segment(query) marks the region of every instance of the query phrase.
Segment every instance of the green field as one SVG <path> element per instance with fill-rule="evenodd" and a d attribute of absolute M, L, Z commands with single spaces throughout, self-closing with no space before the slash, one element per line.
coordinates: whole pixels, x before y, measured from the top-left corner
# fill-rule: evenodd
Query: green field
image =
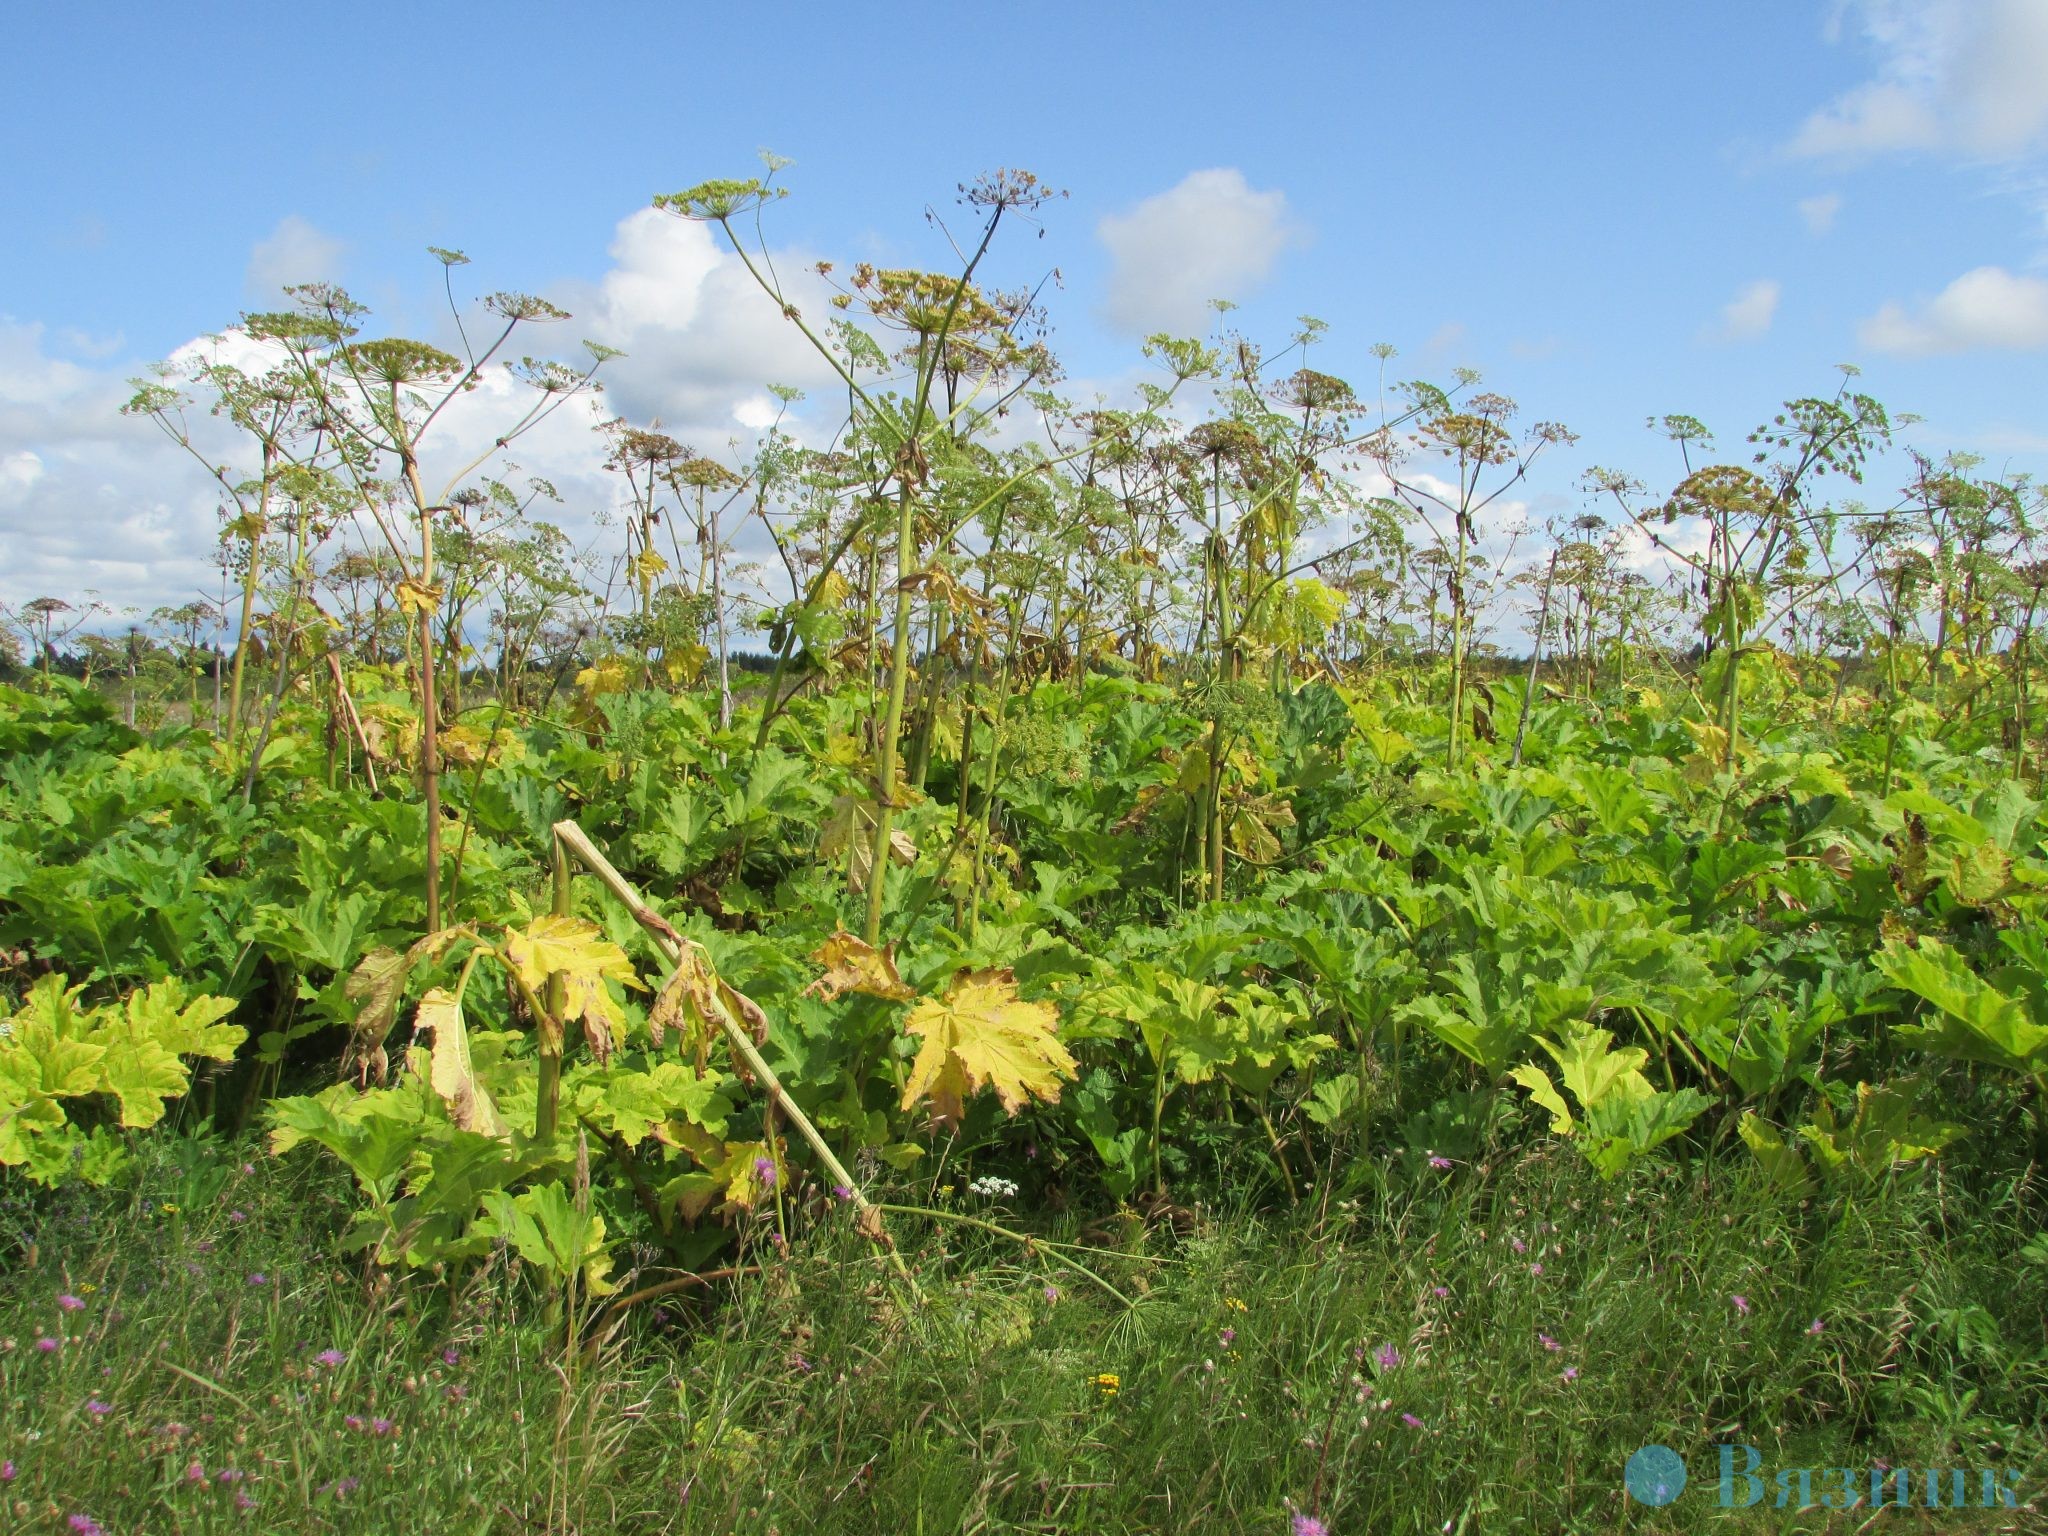
<path fill-rule="evenodd" d="M 268 371 L 209 360 L 144 381 L 133 401 L 219 483 L 231 598 L 111 632 L 84 600 L 23 604 L 0 688 L 0 1509 L 11 1529 L 60 1531 L 1351 1532 L 2040 1529 L 2048 1405 L 2048 888 L 2035 487 L 1894 450 L 1890 417 L 1852 384 L 1789 402 L 1737 447 L 1669 415 L 1670 491 L 1594 469 L 1574 519 L 1504 530 L 1498 500 L 1573 436 L 1460 377 L 1364 391 L 1308 366 L 1313 324 L 1280 348 L 1155 336 L 1127 409 L 1064 400 L 1031 298 L 981 286 L 973 243 L 952 275 L 855 268 L 830 319 L 787 308 L 845 384 L 848 420 L 828 446 L 771 428 L 731 463 L 624 420 L 599 421 L 619 493 L 610 563 L 575 551 L 501 462 L 506 447 L 588 393 L 607 356 L 515 363 L 495 447 L 436 487 L 446 407 L 495 379 L 552 307 L 518 293 L 485 300 L 455 351 L 383 334 L 341 289 L 311 284 L 239 328 Z M 769 185 L 718 181 L 660 201 L 747 254 Z M 1046 195 L 1008 172 L 967 191 L 985 243 Z M 1624 1467 L 1651 1444 L 1682 1457 L 1691 1483 L 1667 1505 Z M 206 411 L 234 467 L 181 436 Z"/>

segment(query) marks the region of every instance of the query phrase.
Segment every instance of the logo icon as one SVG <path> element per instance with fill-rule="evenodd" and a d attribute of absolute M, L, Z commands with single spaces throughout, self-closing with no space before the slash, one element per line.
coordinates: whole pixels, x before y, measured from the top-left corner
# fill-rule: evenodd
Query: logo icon
<path fill-rule="evenodd" d="M 1627 1491 L 1638 1502 L 1653 1507 L 1661 1507 L 1671 1504 L 1680 1496 L 1687 1482 L 1687 1471 L 1683 1460 L 1676 1452 L 1661 1444 L 1652 1444 L 1639 1448 L 1626 1461 L 1624 1481 Z"/>

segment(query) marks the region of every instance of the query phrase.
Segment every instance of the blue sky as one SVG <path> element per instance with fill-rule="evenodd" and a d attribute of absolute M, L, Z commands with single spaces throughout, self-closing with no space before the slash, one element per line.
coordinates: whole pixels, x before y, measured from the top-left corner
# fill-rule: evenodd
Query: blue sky
<path fill-rule="evenodd" d="M 1186 311 L 1190 282 L 1242 303 L 1232 321 L 1276 341 L 1302 312 L 1331 324 L 1317 366 L 1369 386 L 1374 341 L 1399 347 L 1396 375 L 1445 378 L 1457 364 L 1583 436 L 1545 488 L 1566 497 L 1573 469 L 1610 462 L 1668 484 L 1668 459 L 1642 425 L 1649 413 L 1692 411 L 1733 444 L 1784 396 L 1832 389 L 1835 362 L 1856 361 L 1872 394 L 1928 419 L 1911 441 L 1988 452 L 1994 468 L 2048 466 L 2048 176 L 2048 0 L 1737 0 L 1710 7 L 1588 1 L 1495 4 L 885 6 L 352 5 L 321 12 L 255 5 L 41 7 L 12 16 L 0 74 L 0 129 L 14 148 L 0 184 L 0 499 L 0 601 L 69 581 L 132 603 L 189 580 L 211 541 L 211 498 L 123 424 L 100 421 L 129 373 L 268 301 L 279 276 L 337 276 L 399 328 L 432 329 L 438 277 L 427 243 L 465 248 L 476 284 L 587 299 L 575 327 L 647 332 L 629 302 L 664 282 L 662 257 L 623 282 L 622 226 L 655 192 L 754 169 L 763 146 L 791 158 L 770 241 L 806 255 L 941 266 L 946 249 L 921 216 L 980 170 L 1024 165 L 1072 194 L 999 252 L 1002 277 L 1031 281 L 1057 266 L 1053 339 L 1073 375 L 1113 381 L 1134 366 L 1137 333 Z M 714 428 L 785 355 L 698 315 L 636 360 L 613 402 Z"/>

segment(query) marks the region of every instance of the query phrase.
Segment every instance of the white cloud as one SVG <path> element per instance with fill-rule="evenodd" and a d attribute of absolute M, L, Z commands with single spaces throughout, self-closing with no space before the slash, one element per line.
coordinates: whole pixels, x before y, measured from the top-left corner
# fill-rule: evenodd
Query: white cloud
<path fill-rule="evenodd" d="M 1754 339 L 1765 334 L 1773 323 L 1781 295 L 1781 283 L 1772 279 L 1760 279 L 1747 284 L 1722 308 L 1718 324 L 1706 333 L 1708 339 L 1730 341 Z"/>
<path fill-rule="evenodd" d="M 837 377 L 735 256 L 721 249 L 709 227 L 647 207 L 621 219 L 609 250 L 614 264 L 594 288 L 564 295 L 580 333 L 625 350 L 626 356 L 606 365 L 607 398 L 613 410 L 642 423 L 658 418 L 673 436 L 700 436 L 699 452 L 716 452 L 736 429 L 757 424 L 734 414 L 746 400 L 765 402 L 766 385 L 781 384 L 816 392 L 834 387 Z M 774 265 L 787 295 L 816 327 L 829 313 L 829 291 L 801 253 L 774 252 Z"/>
<path fill-rule="evenodd" d="M 0 317 L 0 549 L 0 600 L 13 604 L 46 594 L 77 603 L 90 590 L 117 606 L 182 602 L 219 583 L 208 557 L 214 546 L 214 498 L 203 475 L 146 422 L 121 416 L 118 408 L 131 392 L 121 372 L 78 365 L 50 356 L 43 327 Z M 220 424 L 203 414 L 193 425 L 198 440 L 211 445 Z"/>
<path fill-rule="evenodd" d="M 1880 352 L 1925 355 L 1983 349 L 2030 351 L 2048 348 L 2048 280 L 2015 274 L 1996 266 L 1982 266 L 1957 278 L 1932 299 L 1913 310 L 1895 301 L 1887 303 L 1858 327 L 1862 344 Z"/>
<path fill-rule="evenodd" d="M 1120 330 L 1141 335 L 1163 330 L 1203 335 L 1208 329 L 1207 303 L 1213 299 L 1240 300 L 1267 277 L 1282 251 L 1302 237 L 1290 221 L 1284 192 L 1252 190 L 1240 170 L 1220 168 L 1192 172 L 1173 188 L 1143 200 L 1126 212 L 1104 216 L 1096 231 L 1113 259 L 1103 306 L 1106 320 Z"/>
<path fill-rule="evenodd" d="M 345 248 L 342 242 L 320 230 L 295 212 L 282 218 L 270 234 L 253 246 L 245 274 L 245 286 L 251 295 L 267 300 L 275 298 L 280 290 L 291 284 L 336 280 Z"/>
<path fill-rule="evenodd" d="M 822 442 L 839 424 L 842 397 L 836 378 L 735 257 L 719 249 L 708 229 L 647 208 L 621 219 L 610 248 L 611 264 L 596 280 L 552 286 L 548 295 L 573 313 L 570 321 L 536 329 L 515 351 L 578 360 L 583 336 L 626 350 L 600 371 L 605 393 L 572 402 L 488 462 L 486 473 L 551 480 L 564 500 L 533 513 L 609 558 L 621 536 L 597 517 L 619 503 L 624 488 L 602 468 L 605 443 L 592 428 L 615 415 L 666 430 L 700 453 L 732 460 L 782 408 L 767 386 L 789 384 L 809 393 L 783 420 L 785 429 Z M 120 416 L 133 362 L 82 363 L 52 353 L 64 339 L 0 316 L 0 601 L 15 604 L 45 594 L 76 602 L 89 589 L 115 608 L 175 605 L 217 590 L 218 489 L 202 469 L 145 420 Z M 423 466 L 430 489 L 485 450 L 531 399 L 504 370 L 495 368 L 444 412 L 424 445 Z M 173 362 L 204 355 L 259 373 L 276 357 L 233 329 L 176 348 Z M 826 290 L 800 252 L 776 251 L 775 263 L 805 316 L 829 315 Z M 241 464 L 245 444 L 201 407 L 188 418 L 196 445 L 210 462 Z M 313 271 L 293 269 L 285 241 L 264 280 L 295 281 Z M 759 558 L 769 547 L 757 528 L 738 544 L 740 558 Z M 428 338 L 455 347 L 451 333 Z"/>
<path fill-rule="evenodd" d="M 1809 233 L 1817 236 L 1826 234 L 1832 229 L 1843 204 L 1843 199 L 1839 193 L 1829 192 L 1800 200 L 1797 205 L 1798 212 Z"/>
<path fill-rule="evenodd" d="M 1835 159 L 1923 149 L 1996 160 L 2021 154 L 2048 140 L 2048 5 L 2039 0 L 1845 0 L 1836 17 L 1854 16 L 1863 39 L 1878 55 L 1877 74 L 1807 117 L 1786 148 L 1797 157 Z"/>
<path fill-rule="evenodd" d="M 0 506 L 20 505 L 44 473 L 44 466 L 39 456 L 31 450 L 17 450 L 0 457 Z"/>

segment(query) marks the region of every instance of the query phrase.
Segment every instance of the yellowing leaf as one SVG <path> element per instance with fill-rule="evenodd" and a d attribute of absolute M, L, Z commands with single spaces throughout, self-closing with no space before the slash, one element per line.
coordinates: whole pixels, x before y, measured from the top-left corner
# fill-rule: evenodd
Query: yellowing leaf
<path fill-rule="evenodd" d="M 626 663 L 621 657 L 613 656 L 600 660 L 591 667 L 582 669 L 576 674 L 575 684 L 586 703 L 600 695 L 624 692 L 629 686 Z"/>
<path fill-rule="evenodd" d="M 1006 968 L 959 971 L 942 999 L 925 999 L 906 1016 L 905 1029 L 923 1041 L 906 1081 L 902 1104 L 908 1110 L 919 1098 L 930 1097 L 936 1119 L 958 1121 L 968 1094 L 993 1087 L 1008 1113 L 1015 1114 L 1031 1099 L 1057 1103 L 1061 1079 L 1074 1077 L 1077 1064 L 1057 1037 L 1057 1010 L 1049 1003 L 1020 1000 L 1013 972 Z"/>
<path fill-rule="evenodd" d="M 1948 891 L 1957 901 L 1974 906 L 1988 905 L 2011 888 L 2012 859 L 1993 841 L 1986 840 L 1967 854 L 1958 854 L 1951 859 L 1947 880 Z"/>
<path fill-rule="evenodd" d="M 662 666 L 671 683 L 680 686 L 693 685 L 701 678 L 710 657 L 710 649 L 698 642 L 683 642 L 668 647 L 664 654 Z"/>
<path fill-rule="evenodd" d="M 372 1078 L 381 1083 L 388 1075 L 388 1059 L 383 1045 L 392 1030 L 412 964 L 412 955 L 381 947 L 366 954 L 344 984 L 344 997 L 361 1004 L 343 1055 L 342 1070 L 365 1080 Z"/>
<path fill-rule="evenodd" d="M 696 1045 L 717 1032 L 716 999 L 720 982 L 701 947 L 686 943 L 679 961 L 649 1010 L 648 1023 L 651 1041 L 657 1048 L 663 1045 L 669 1029 L 676 1029 L 684 1035 L 683 1045 Z"/>
<path fill-rule="evenodd" d="M 849 860 L 851 888 L 856 891 L 864 890 L 873 868 L 877 816 L 871 801 L 848 794 L 841 794 L 833 801 L 820 837 L 820 855 L 830 861 L 843 857 Z M 915 862 L 917 851 L 914 841 L 901 829 L 891 829 L 888 854 L 894 863 L 906 866 Z"/>
<path fill-rule="evenodd" d="M 437 734 L 437 749 L 445 762 L 454 767 L 463 768 L 474 766 L 486 760 L 490 750 L 490 743 L 484 734 L 468 726 L 458 724 L 445 728 Z"/>
<path fill-rule="evenodd" d="M 401 608 L 408 616 L 417 617 L 424 613 L 430 614 L 438 610 L 444 593 L 441 587 L 429 585 L 408 577 L 397 584 L 396 593 Z"/>
<path fill-rule="evenodd" d="M 565 994 L 564 1017 L 582 1019 L 586 1039 L 599 1060 L 605 1059 L 623 1035 L 626 1015 L 605 984 L 610 978 L 628 987 L 642 989 L 627 957 L 619 947 L 603 938 L 597 926 L 583 919 L 549 914 L 537 918 L 524 930 L 508 930 L 504 942 L 504 957 L 538 997 L 551 978 L 561 977 Z"/>
<path fill-rule="evenodd" d="M 808 994 L 830 1002 L 849 992 L 879 997 L 893 1001 L 909 1001 L 916 993 L 902 981 L 893 956 L 893 945 L 878 950 L 846 931 L 837 931 L 810 955 L 813 962 L 826 967 L 826 973 L 806 988 Z"/>
<path fill-rule="evenodd" d="M 510 1132 L 486 1090 L 477 1082 L 458 996 L 438 986 L 424 996 L 415 1015 L 415 1031 L 429 1030 L 433 1035 L 429 1071 L 430 1084 L 447 1107 L 456 1127 L 502 1138 Z"/>

